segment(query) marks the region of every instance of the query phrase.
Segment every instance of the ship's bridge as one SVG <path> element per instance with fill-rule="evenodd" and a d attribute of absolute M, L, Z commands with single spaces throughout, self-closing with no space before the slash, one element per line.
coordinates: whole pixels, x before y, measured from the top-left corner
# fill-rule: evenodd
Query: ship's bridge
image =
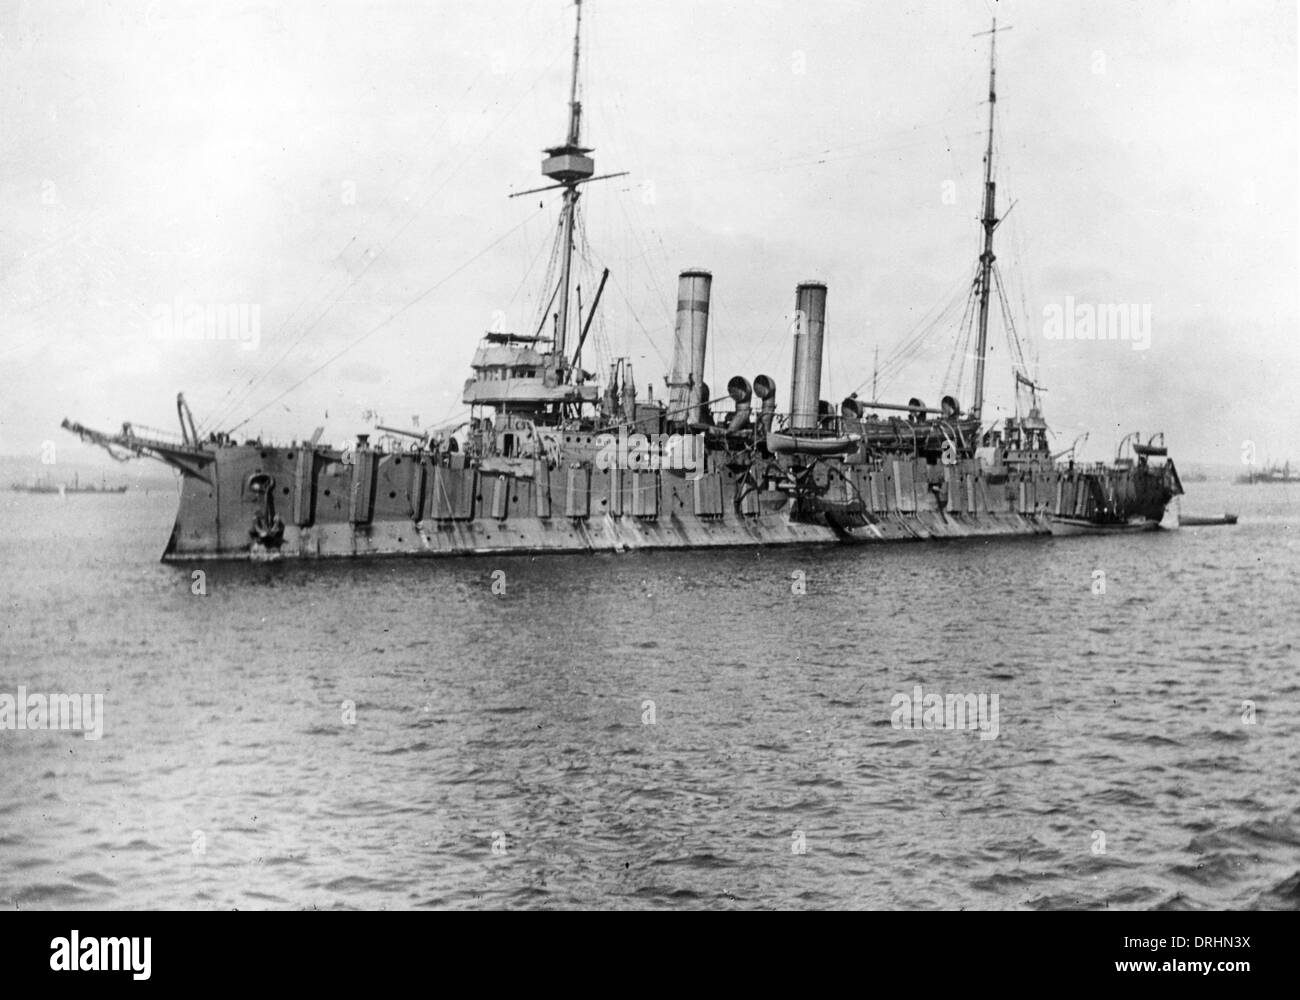
<path fill-rule="evenodd" d="M 992 432 L 990 442 L 999 452 L 1003 462 L 1011 465 L 1040 464 L 1051 459 L 1051 453 L 1047 435 L 1049 428 L 1038 407 L 1031 407 L 1026 417 L 1009 417 L 1005 421 L 1003 434 Z"/>
<path fill-rule="evenodd" d="M 1031 407 L 1026 417 L 1012 418 L 1006 421 L 1007 438 L 1021 450 L 1028 452 L 1049 450 L 1047 438 L 1048 425 L 1038 407 Z"/>
<path fill-rule="evenodd" d="M 490 405 L 508 407 L 513 411 L 536 410 L 551 404 L 572 403 L 596 403 L 601 396 L 597 385 L 575 385 L 561 381 L 549 338 L 520 336 L 506 333 L 488 333 L 475 353 L 471 365 L 474 374 L 464 385 L 463 402 L 470 405 Z"/>

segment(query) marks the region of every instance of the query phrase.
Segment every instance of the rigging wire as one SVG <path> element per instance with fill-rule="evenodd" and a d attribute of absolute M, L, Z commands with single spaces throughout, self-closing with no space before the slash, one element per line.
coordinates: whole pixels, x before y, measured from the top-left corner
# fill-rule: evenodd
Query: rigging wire
<path fill-rule="evenodd" d="M 907 351 L 897 357 L 890 363 L 882 364 L 878 375 L 879 385 L 886 388 L 892 384 L 912 362 L 921 356 L 930 334 L 940 327 L 947 325 L 954 317 L 961 299 L 954 299 L 935 320 L 926 327 Z"/>
<path fill-rule="evenodd" d="M 527 283 L 530 276 L 547 247 L 545 242 L 538 240 L 538 248 L 515 291 L 511 296 L 507 304 L 507 310 L 513 307 Z"/>
<path fill-rule="evenodd" d="M 965 371 L 970 337 L 974 326 L 975 306 L 977 299 L 973 282 L 967 296 L 965 308 L 959 326 L 959 339 L 951 356 L 941 386 L 944 390 L 953 387 L 952 378 L 953 367 L 957 364 L 957 379 L 952 395 L 959 399 Z"/>
<path fill-rule="evenodd" d="M 584 65 L 595 87 L 609 97 L 593 107 L 592 114 L 599 127 L 602 147 L 609 151 L 614 161 L 622 168 L 645 162 L 623 122 L 630 120 L 621 96 L 625 89 L 616 84 L 601 86 L 605 79 L 602 73 L 605 63 L 598 56 L 602 48 L 600 40 L 602 33 L 601 23 L 598 17 L 593 20 L 590 54 Z M 657 299 L 666 311 L 670 309 L 670 300 L 662 282 L 662 275 L 670 273 L 672 265 L 661 235 L 653 224 L 645 220 L 642 208 L 653 203 L 645 196 L 654 189 L 642 186 L 642 198 L 633 200 L 629 212 L 629 198 L 612 198 L 625 223 L 624 235 L 635 240 L 644 272 L 640 277 L 650 298 Z M 650 266 L 651 246 L 663 262 L 662 268 Z M 617 189 L 623 194 L 634 189 L 632 185 Z"/>
<path fill-rule="evenodd" d="M 221 422 L 229 418 L 234 412 L 263 381 L 270 376 L 289 355 L 353 287 L 357 284 L 378 258 L 379 254 L 371 253 L 369 249 L 365 252 L 366 262 L 350 283 L 340 288 L 326 299 L 325 307 L 317 314 L 315 319 L 304 327 L 296 338 L 285 347 L 274 362 L 260 374 L 252 376 L 242 391 L 225 406 L 219 414 L 214 413 L 212 417 L 201 424 L 200 429 L 220 426 Z"/>
<path fill-rule="evenodd" d="M 551 252 L 542 282 L 537 293 L 537 302 L 534 311 L 534 321 L 530 329 L 538 330 L 543 335 L 550 308 L 558 292 L 558 270 L 563 238 L 563 214 L 561 214 L 555 228 L 555 234 L 551 243 Z"/>
<path fill-rule="evenodd" d="M 785 339 L 779 335 L 777 340 L 763 357 L 763 363 L 758 366 L 757 371 L 762 373 L 773 369 L 773 363 L 779 363 L 781 354 L 785 346 Z M 773 325 L 768 330 L 753 347 L 751 355 L 757 357 L 761 349 L 772 339 L 774 334 L 782 334 L 789 329 L 788 321 L 783 318 L 781 322 Z"/>
<path fill-rule="evenodd" d="M 665 370 L 669 368 L 669 362 L 658 345 L 657 339 L 650 333 L 632 304 L 626 290 L 616 275 L 611 271 L 611 282 L 623 301 L 636 326 L 645 337 L 658 357 Z"/>
<path fill-rule="evenodd" d="M 965 376 L 972 366 L 968 366 L 966 362 L 971 359 L 970 348 L 972 339 L 975 335 L 976 325 L 976 301 L 973 295 L 969 301 L 965 321 L 964 334 L 959 350 L 961 358 L 961 363 L 958 368 L 957 379 L 952 395 L 958 400 L 962 398 Z"/>
<path fill-rule="evenodd" d="M 544 210 L 538 210 L 435 283 L 335 353 L 302 378 L 251 414 L 231 429 L 232 433 L 239 428 L 298 388 L 317 374 L 401 315 L 409 310 L 506 240 Z"/>
<path fill-rule="evenodd" d="M 928 337 L 964 299 L 970 279 L 963 277 L 956 286 L 948 302 L 935 314 L 935 306 L 927 311 L 899 344 L 895 347 L 878 368 L 877 375 L 879 385 L 887 385 L 917 356 Z M 871 380 L 870 376 L 851 391 L 858 392 Z"/>
<path fill-rule="evenodd" d="M 1026 362 L 1020 338 L 1015 328 L 1014 322 L 1007 299 L 1000 270 L 994 265 L 994 282 L 998 295 L 1001 313 L 1004 321 L 1004 328 L 1009 349 L 1013 359 L 1013 363 L 1021 369 L 1026 378 L 1033 380 L 1033 374 Z"/>
<path fill-rule="evenodd" d="M 788 158 L 781 161 L 758 166 L 723 168 L 711 172 L 714 176 L 721 175 L 747 176 L 757 174 L 782 172 L 793 169 L 806 169 L 823 165 L 871 157 L 877 157 L 881 154 L 908 150 L 935 144 L 940 139 L 928 137 L 915 137 L 909 141 L 869 147 L 856 152 L 828 149 L 817 153 L 807 154 L 799 158 Z M 984 134 L 981 129 L 951 133 L 960 138 Z M 945 133 L 942 137 L 946 149 L 950 146 L 949 135 Z"/>
<path fill-rule="evenodd" d="M 365 275 L 374 263 L 410 226 L 429 203 L 446 188 L 478 151 L 514 114 L 549 72 L 562 53 L 556 53 L 511 108 L 461 156 L 457 157 L 450 172 L 417 206 L 411 209 L 398 227 L 388 235 L 378 251 L 367 250 L 368 259 L 363 268 L 333 298 L 322 312 L 293 340 L 272 365 L 253 378 L 237 398 L 223 408 L 221 417 L 204 421 L 204 427 L 216 426 L 247 400 L 251 394 L 284 360 Z M 451 119 L 450 113 L 435 132 L 429 143 Z M 540 38 L 529 57 L 546 43 L 546 38 Z M 471 92 L 485 76 L 481 74 L 466 92 Z M 355 233 L 347 245 L 356 241 Z"/>

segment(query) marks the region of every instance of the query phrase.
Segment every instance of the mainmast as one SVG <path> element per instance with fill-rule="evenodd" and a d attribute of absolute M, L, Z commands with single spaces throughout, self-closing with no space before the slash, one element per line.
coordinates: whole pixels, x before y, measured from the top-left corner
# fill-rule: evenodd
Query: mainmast
<path fill-rule="evenodd" d="M 558 308 L 554 350 L 554 364 L 562 373 L 567 366 L 566 355 L 573 246 L 573 234 L 577 203 L 579 198 L 578 185 L 594 175 L 594 161 L 588 154 L 593 150 L 581 146 L 580 134 L 581 120 L 581 105 L 578 99 L 578 76 L 580 56 L 581 0 L 574 0 L 577 11 L 574 42 L 568 135 L 564 145 L 546 150 L 542 171 L 544 175 L 558 181 L 564 189 L 562 217 L 561 276 L 558 294 Z"/>
<path fill-rule="evenodd" d="M 988 137 L 985 161 L 984 205 L 982 220 L 984 242 L 980 260 L 978 335 L 972 415 L 977 418 L 981 417 L 983 405 L 989 305 L 993 264 L 996 259 L 993 250 L 993 234 L 998 222 L 995 213 L 995 183 L 993 179 L 993 145 L 996 101 L 996 34 L 999 30 L 994 18 L 991 31 L 983 34 L 991 34 Z"/>

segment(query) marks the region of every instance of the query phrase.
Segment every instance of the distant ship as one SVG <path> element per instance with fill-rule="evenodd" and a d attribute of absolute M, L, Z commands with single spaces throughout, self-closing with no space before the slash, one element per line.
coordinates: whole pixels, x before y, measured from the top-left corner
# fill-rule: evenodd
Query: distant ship
<path fill-rule="evenodd" d="M 1235 481 L 1239 484 L 1282 483 L 1290 483 L 1300 481 L 1300 472 L 1293 472 L 1288 461 L 1282 465 L 1272 464 L 1259 471 L 1251 466 L 1247 473 L 1238 476 Z"/>
<path fill-rule="evenodd" d="M 377 429 L 387 437 L 340 448 L 319 444 L 320 432 L 291 444 L 236 439 L 225 430 L 200 437 L 182 396 L 177 398 L 180 438 L 141 433 L 127 423 L 119 433 L 103 433 L 64 419 L 62 427 L 115 453 L 155 457 L 181 472 L 180 508 L 163 559 L 322 557 L 576 552 L 1122 533 L 1155 530 L 1182 485 L 1160 435 L 1127 435 L 1111 463 L 1076 463 L 1073 449 L 1053 455 L 1035 384 L 1021 358 L 1015 372 L 1016 416 L 989 423 L 984 412 L 990 299 L 1003 297 L 992 244 L 998 223 L 993 167 L 997 24 L 991 33 L 988 140 L 983 166 L 982 249 L 970 283 L 965 333 L 978 329 L 970 407 L 948 394 L 935 409 L 914 396 L 906 402 L 848 397 L 836 407 L 821 397 L 828 287 L 814 280 L 796 286 L 789 404 L 781 406 L 772 377 L 735 375 L 726 384 L 726 409 L 717 406 L 705 381 L 712 275 L 700 268 L 681 271 L 666 400 L 638 393 L 630 358 L 615 359 L 604 379 L 583 369 L 583 353 L 608 270 L 587 310 L 572 305 L 575 228 L 582 185 L 598 180 L 591 148 L 583 144 L 578 86 L 582 6 L 578 0 L 566 141 L 546 150 L 541 170 L 549 185 L 520 193 L 563 192 L 555 253 L 559 273 L 540 327 L 530 333 L 489 332 L 475 351 L 462 399 L 471 412 L 462 434 Z"/>
<path fill-rule="evenodd" d="M 55 484 L 47 479 L 36 479 L 28 483 L 11 483 L 11 491 L 44 494 L 121 494 L 126 492 L 127 485 L 107 486 L 106 477 L 102 477 L 100 486 L 90 483 L 83 485 L 79 483 L 79 475 L 74 473 L 72 482 Z"/>

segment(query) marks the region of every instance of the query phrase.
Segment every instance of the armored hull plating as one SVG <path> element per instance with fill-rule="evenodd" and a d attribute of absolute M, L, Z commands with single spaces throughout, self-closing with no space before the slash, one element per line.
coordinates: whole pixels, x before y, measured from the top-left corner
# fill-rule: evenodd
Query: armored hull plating
<path fill-rule="evenodd" d="M 727 461 L 727 452 L 708 453 L 703 471 L 601 469 L 581 462 L 553 467 L 540 459 L 508 472 L 477 468 L 466 456 L 368 450 L 345 452 L 301 446 L 266 448 L 239 445 L 215 447 L 201 470 L 183 476 L 178 517 L 163 558 L 178 561 L 208 558 L 325 557 L 615 551 L 757 545 L 838 544 L 1131 531 L 1136 523 L 1157 527 L 1173 472 L 1172 467 L 989 469 L 973 459 L 946 465 L 915 457 L 809 467 L 835 483 L 798 485 L 797 478 L 765 461 L 748 465 Z"/>

